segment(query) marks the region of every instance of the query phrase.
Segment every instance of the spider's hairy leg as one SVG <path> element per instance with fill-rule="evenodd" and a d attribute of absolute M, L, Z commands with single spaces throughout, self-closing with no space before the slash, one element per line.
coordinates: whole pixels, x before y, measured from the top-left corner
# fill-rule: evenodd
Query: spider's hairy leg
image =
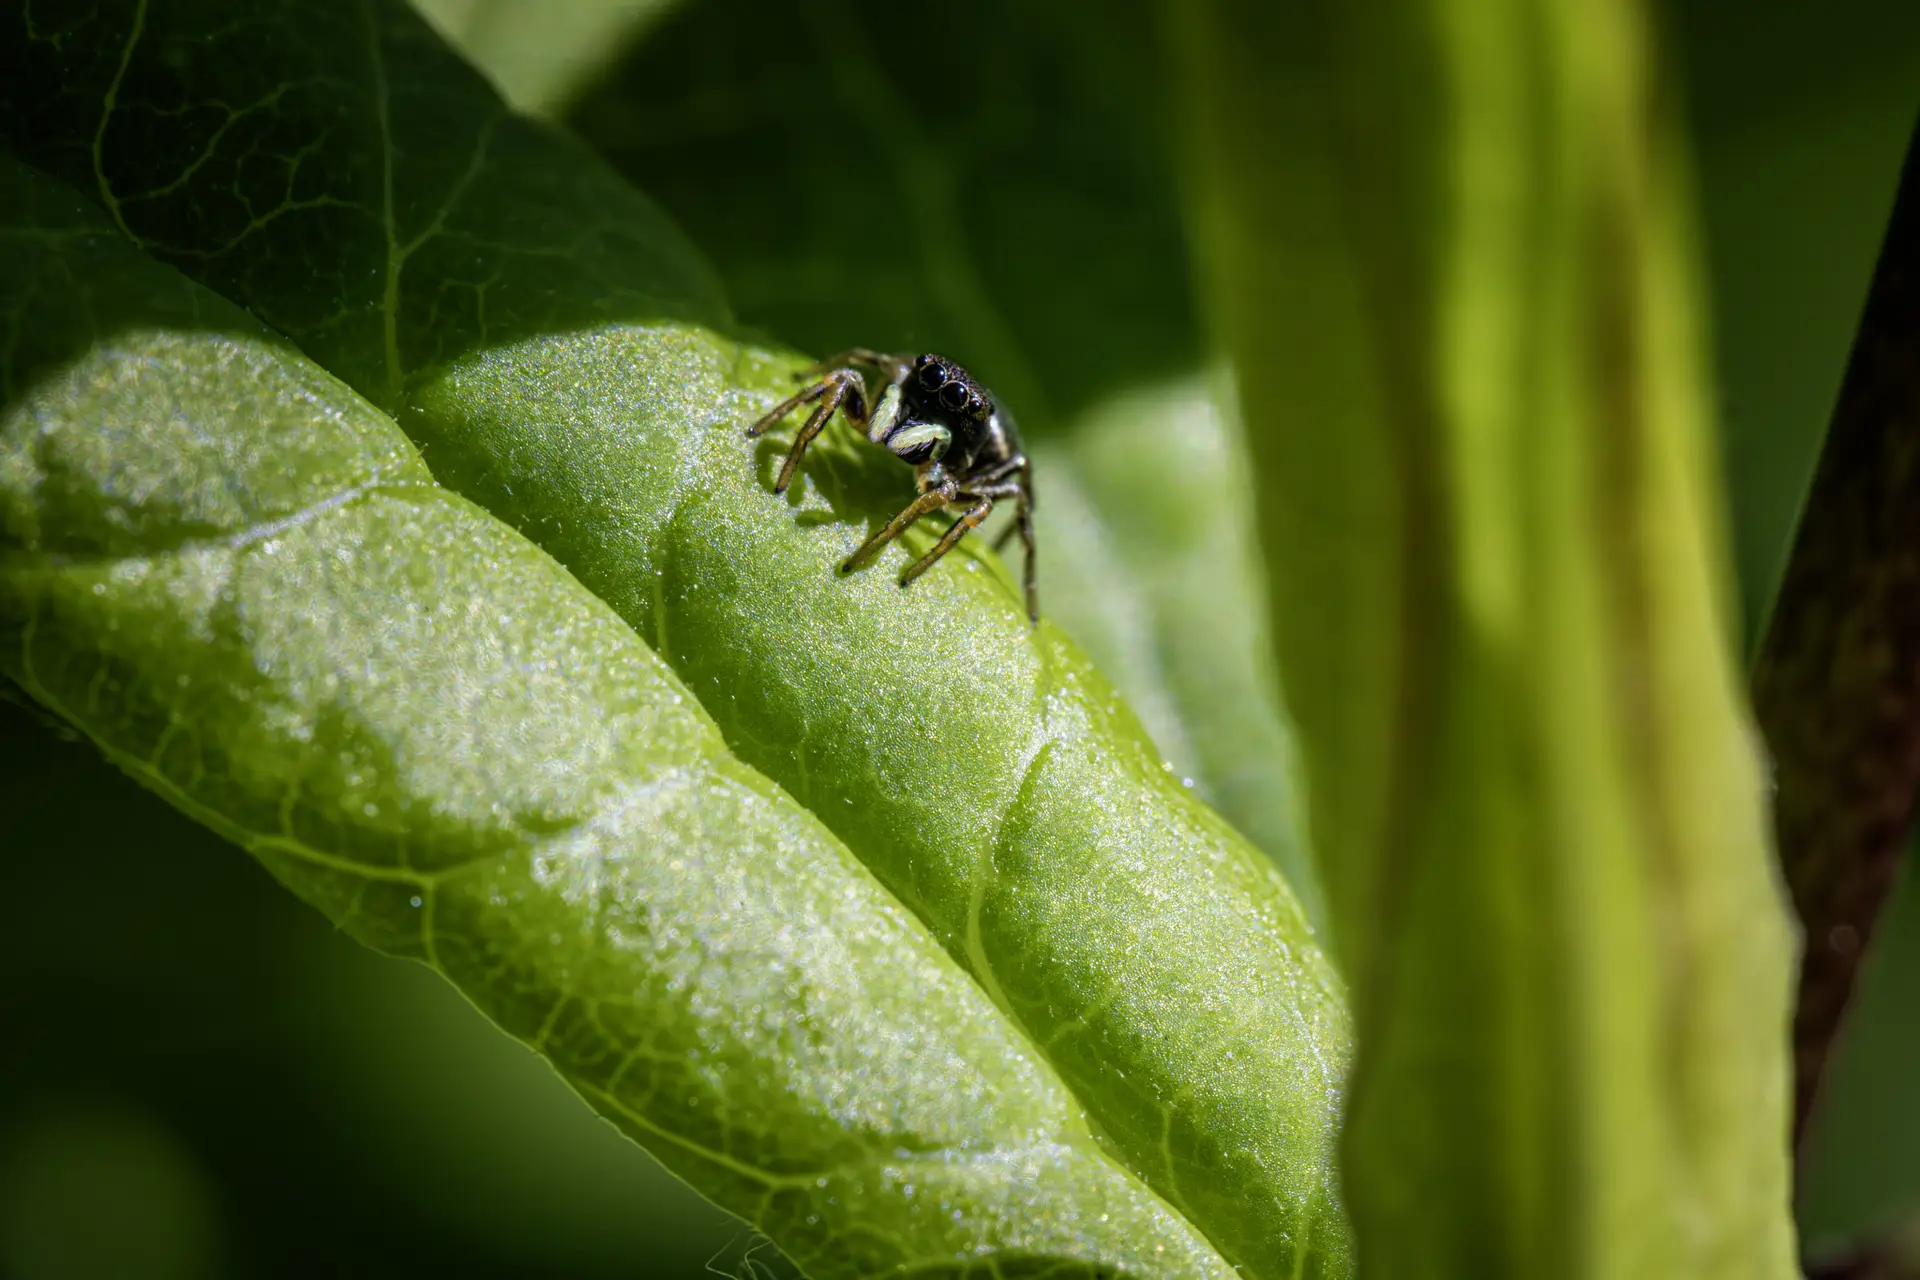
<path fill-rule="evenodd" d="M 996 536 L 992 545 L 997 553 L 1017 533 L 1024 549 L 1024 596 L 1030 623 L 1037 625 L 1039 615 L 1037 589 L 1037 563 L 1032 524 L 1032 513 L 1034 502 L 1031 464 L 1023 453 L 993 469 L 986 478 L 1004 481 L 991 487 L 971 486 L 998 498 L 1013 498 L 1016 504 L 1014 520 Z M 1016 473 L 1018 478 L 1010 481 L 1003 478 Z"/>
<path fill-rule="evenodd" d="M 949 552 L 970 531 L 978 526 L 993 509 L 995 498 L 983 493 L 969 492 L 961 496 L 972 501 L 962 516 L 942 536 L 932 549 L 906 569 L 901 575 L 900 585 L 904 588 Z"/>
<path fill-rule="evenodd" d="M 831 357 L 798 371 L 794 377 L 803 379 L 856 365 L 869 367 L 882 371 L 890 382 L 902 381 L 912 366 L 912 358 L 904 355 L 883 353 L 870 349 L 857 347 L 842 351 Z"/>
<path fill-rule="evenodd" d="M 839 408 L 857 429 L 865 431 L 867 419 L 863 381 L 857 373 L 843 369 L 830 374 L 777 405 L 748 429 L 749 438 L 760 436 L 773 424 L 801 405 L 814 400 L 818 403 L 796 436 L 774 485 L 775 493 L 785 493 L 807 447 L 824 429 L 834 412 Z"/>
<path fill-rule="evenodd" d="M 799 406 L 817 399 L 829 390 L 832 384 L 832 380 L 823 380 L 800 390 L 779 403 L 748 427 L 747 434 L 749 438 L 757 438 Z"/>
<path fill-rule="evenodd" d="M 818 405 L 797 434 L 775 484 L 775 493 L 782 493 L 786 491 L 807 447 L 824 429 L 836 409 L 842 409 L 845 416 L 856 429 L 864 431 L 866 426 L 865 392 L 862 379 L 850 370 L 829 376 L 830 388 L 824 392 Z"/>
<path fill-rule="evenodd" d="M 888 524 L 853 553 L 842 565 L 843 572 L 854 570 L 867 562 L 889 542 L 897 538 L 922 517 L 955 501 L 958 496 L 958 483 L 942 473 L 936 481 L 932 483 Z"/>

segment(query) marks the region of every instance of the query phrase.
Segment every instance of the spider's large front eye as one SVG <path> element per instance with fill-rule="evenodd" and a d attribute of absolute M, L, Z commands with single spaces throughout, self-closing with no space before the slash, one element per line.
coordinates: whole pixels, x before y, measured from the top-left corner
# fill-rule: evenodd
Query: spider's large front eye
<path fill-rule="evenodd" d="M 947 383 L 940 391 L 939 399 L 942 406 L 951 412 L 958 413 L 966 407 L 969 397 L 968 389 L 958 381 Z"/>
<path fill-rule="evenodd" d="M 939 388 L 946 379 L 945 372 L 939 364 L 932 361 L 931 357 L 926 357 L 927 362 L 919 371 L 917 377 L 920 385 L 930 391 Z"/>

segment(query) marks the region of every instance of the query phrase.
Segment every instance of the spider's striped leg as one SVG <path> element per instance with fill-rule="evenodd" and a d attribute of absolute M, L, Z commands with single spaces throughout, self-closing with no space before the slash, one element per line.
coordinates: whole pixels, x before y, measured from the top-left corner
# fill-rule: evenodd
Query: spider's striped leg
<path fill-rule="evenodd" d="M 953 549 L 967 533 L 978 526 L 993 509 L 995 497 L 988 494 L 970 491 L 959 496 L 972 501 L 966 511 L 943 535 L 930 551 L 912 564 L 901 574 L 900 585 L 905 587 Z"/>
<path fill-rule="evenodd" d="M 828 390 L 831 384 L 829 380 L 823 380 L 800 390 L 779 403 L 748 427 L 747 434 L 750 438 L 756 438 L 765 433 L 769 428 L 801 405 L 815 401 Z"/>
<path fill-rule="evenodd" d="M 953 502 L 958 497 L 958 484 L 943 474 L 880 531 L 849 556 L 842 566 L 843 571 L 851 571 L 866 563 L 887 543 L 897 538 L 922 517 Z"/>
<path fill-rule="evenodd" d="M 889 383 L 903 381 L 912 365 L 912 356 L 884 353 L 865 348 L 851 348 L 797 372 L 796 378 L 806 378 L 856 365 L 877 369 L 884 373 Z"/>
<path fill-rule="evenodd" d="M 839 408 L 857 429 L 865 430 L 867 418 L 863 382 L 857 373 L 844 369 L 830 374 L 777 405 L 748 429 L 748 437 L 757 437 L 796 408 L 811 401 L 817 401 L 815 408 L 797 434 L 780 471 L 774 487 L 776 493 L 785 493 L 807 447 L 824 429 L 834 412 Z"/>

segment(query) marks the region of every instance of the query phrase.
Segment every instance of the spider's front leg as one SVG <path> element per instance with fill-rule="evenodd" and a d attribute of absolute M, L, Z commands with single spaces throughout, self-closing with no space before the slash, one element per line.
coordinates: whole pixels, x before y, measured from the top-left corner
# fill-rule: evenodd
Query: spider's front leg
<path fill-rule="evenodd" d="M 903 382 L 912 366 L 912 357 L 903 355 L 884 353 L 865 348 L 850 348 L 795 373 L 796 378 L 802 379 L 839 370 L 844 370 L 851 366 L 866 366 L 880 371 L 889 383 Z"/>
<path fill-rule="evenodd" d="M 898 402 L 898 388 L 913 364 L 910 357 L 854 347 L 796 372 L 796 379 L 819 378 L 815 382 L 778 404 L 747 429 L 749 438 L 757 438 L 799 406 L 819 402 L 798 433 L 774 485 L 776 494 L 786 492 L 807 446 L 823 431 L 837 408 L 856 429 L 871 437 L 865 380 L 853 366 L 871 367 L 883 373 L 890 395 L 884 398 L 881 416 L 889 426 Z"/>
<path fill-rule="evenodd" d="M 779 403 L 748 428 L 748 438 L 757 438 L 801 405 L 819 402 L 797 434 L 780 471 L 774 487 L 775 493 L 785 493 L 807 447 L 823 431 L 835 410 L 841 410 L 852 425 L 865 433 L 868 420 L 862 376 L 842 363 L 841 367 L 833 368 L 817 381 Z M 803 373 L 818 372 L 823 365 Z"/>
<path fill-rule="evenodd" d="M 966 499 L 969 504 L 964 512 L 928 552 L 902 572 L 899 584 L 904 588 L 948 553 L 968 533 L 984 521 L 993 509 L 996 497 L 989 493 L 969 491 L 955 496 Z"/>
<path fill-rule="evenodd" d="M 959 486 L 938 462 L 930 462 L 921 468 L 921 493 L 885 527 L 859 547 L 842 565 L 842 572 L 849 572 L 867 563 L 887 544 L 900 536 L 921 518 L 948 505 L 959 496 Z"/>
<path fill-rule="evenodd" d="M 965 535 L 983 523 L 998 501 L 1008 499 L 1016 501 L 1016 525 L 996 540 L 996 548 L 1005 541 L 1007 535 L 1017 530 L 1025 545 L 1025 602 L 1030 624 L 1037 625 L 1039 615 L 1035 574 L 1036 567 L 1031 527 L 1031 491 L 1025 480 L 1027 465 L 1025 457 L 1017 457 L 982 479 L 970 480 L 957 495 L 957 500 L 968 504 L 966 511 L 946 532 L 931 550 L 902 573 L 901 584 L 904 588 L 954 548 Z"/>

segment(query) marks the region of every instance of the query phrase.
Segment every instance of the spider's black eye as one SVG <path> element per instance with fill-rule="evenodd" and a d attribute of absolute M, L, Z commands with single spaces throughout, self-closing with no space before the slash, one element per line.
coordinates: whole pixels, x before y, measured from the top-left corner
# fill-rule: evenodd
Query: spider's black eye
<path fill-rule="evenodd" d="M 968 405 L 969 393 L 966 387 L 956 380 L 941 388 L 939 395 L 941 406 L 952 412 L 960 412 Z"/>
<path fill-rule="evenodd" d="M 920 384 L 929 391 L 939 388 L 946 379 L 945 372 L 938 363 L 933 362 L 931 357 L 923 357 L 927 361 L 919 371 L 917 377 Z"/>
<path fill-rule="evenodd" d="M 981 420 L 986 417 L 987 411 L 985 402 L 977 396 L 970 396 L 966 408 L 967 415 L 972 419 Z"/>

